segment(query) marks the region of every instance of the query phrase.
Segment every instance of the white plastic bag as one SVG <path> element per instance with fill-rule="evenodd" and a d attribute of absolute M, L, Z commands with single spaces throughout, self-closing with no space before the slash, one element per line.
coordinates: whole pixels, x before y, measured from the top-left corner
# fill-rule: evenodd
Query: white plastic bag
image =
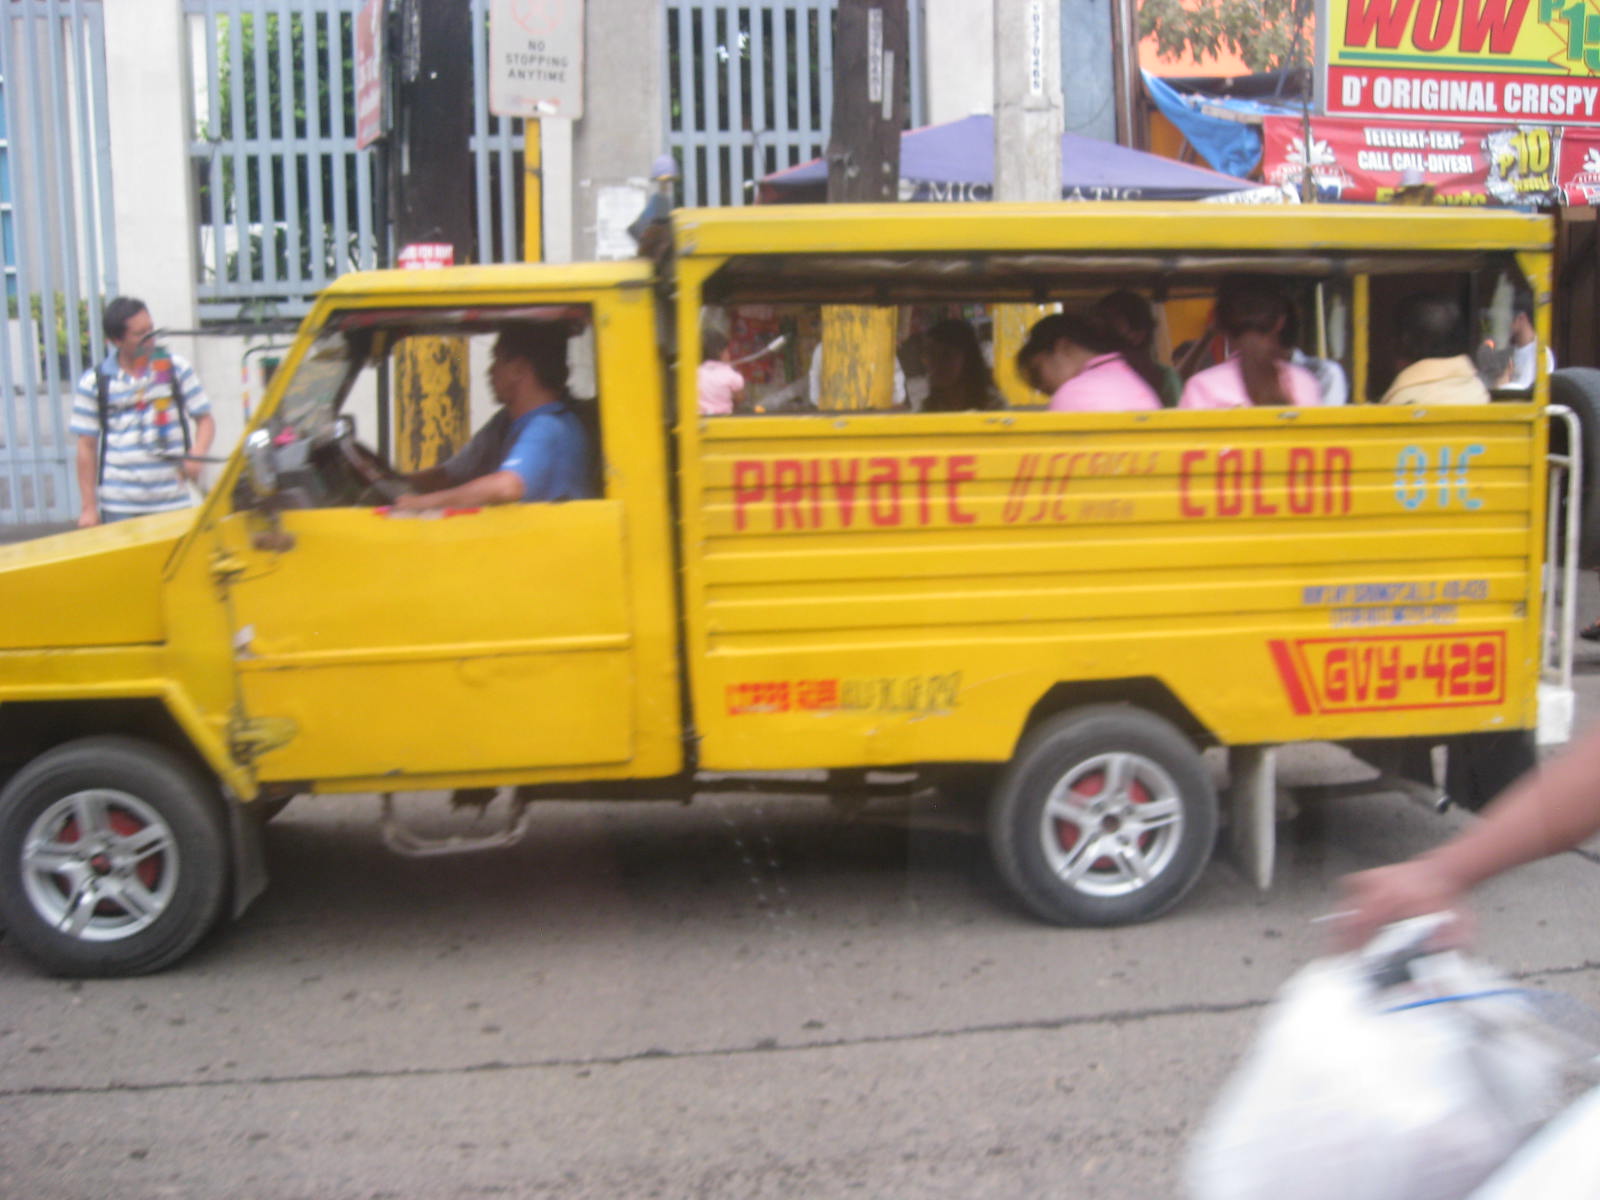
<path fill-rule="evenodd" d="M 1479 1189 L 1471 1193 L 1471 1200 L 1591 1200 L 1600 1194 L 1600 1088 L 1594 1089 L 1523 1144 Z"/>
<path fill-rule="evenodd" d="M 1420 958 L 1409 969 L 1418 978 L 1379 988 L 1373 981 L 1372 964 L 1353 957 L 1318 960 L 1285 984 L 1255 1043 L 1221 1093 L 1192 1145 L 1186 1175 L 1190 1196 L 1201 1200 L 1462 1200 L 1500 1164 L 1556 1106 L 1562 1057 L 1533 1029 L 1536 1024 L 1504 980 L 1456 954 Z"/>

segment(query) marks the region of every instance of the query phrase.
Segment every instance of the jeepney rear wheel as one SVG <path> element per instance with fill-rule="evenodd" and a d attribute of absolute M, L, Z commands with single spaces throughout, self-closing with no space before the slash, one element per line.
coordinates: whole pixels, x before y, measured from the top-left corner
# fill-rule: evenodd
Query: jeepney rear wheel
<path fill-rule="evenodd" d="M 1211 854 L 1217 827 L 1217 796 L 1198 752 L 1181 732 L 1160 717 L 1129 706 L 1095 705 L 1049 717 L 1027 735 L 1000 780 L 989 810 L 989 843 L 999 874 L 1019 901 L 1036 916 L 1056 924 L 1106 926 L 1148 921 L 1173 906 L 1197 880 Z"/>
<path fill-rule="evenodd" d="M 215 925 L 223 910 L 228 870 L 227 839 L 217 797 L 200 773 L 169 750 L 134 738 L 107 736 L 72 741 L 45 753 L 18 772 L 0 793 L 0 918 L 16 945 L 49 973 L 65 976 L 128 976 L 157 971 L 183 956 Z"/>

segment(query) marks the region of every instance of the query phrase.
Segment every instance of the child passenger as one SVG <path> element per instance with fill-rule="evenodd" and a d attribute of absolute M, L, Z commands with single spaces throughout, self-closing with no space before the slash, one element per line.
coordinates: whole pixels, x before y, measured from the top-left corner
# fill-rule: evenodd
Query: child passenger
<path fill-rule="evenodd" d="M 1123 357 L 1117 337 L 1095 317 L 1085 313 L 1061 313 L 1047 316 L 1036 323 L 1016 357 L 1017 370 L 1035 389 L 1050 396 L 1050 411 L 1128 411 L 1160 409 L 1160 396 Z"/>
<path fill-rule="evenodd" d="M 736 398 L 745 388 L 745 378 L 730 362 L 730 352 L 727 336 L 717 330 L 705 330 L 702 335 L 703 360 L 697 370 L 698 410 L 701 416 L 732 414 L 735 410 Z"/>
<path fill-rule="evenodd" d="M 1290 314 L 1289 299 L 1269 281 L 1237 277 L 1224 280 L 1219 288 L 1216 317 L 1234 352 L 1232 357 L 1191 377 L 1185 386 L 1178 407 L 1188 409 L 1217 409 L 1253 406 L 1318 406 L 1322 400 L 1318 383 L 1308 370 L 1285 361 L 1281 336 Z"/>

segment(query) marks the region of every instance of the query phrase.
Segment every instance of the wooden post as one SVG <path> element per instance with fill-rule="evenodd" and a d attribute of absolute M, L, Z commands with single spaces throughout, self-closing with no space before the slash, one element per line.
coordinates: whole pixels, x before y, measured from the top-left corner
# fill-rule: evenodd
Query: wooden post
<path fill-rule="evenodd" d="M 892 202 L 898 199 L 900 135 L 905 123 L 908 67 L 906 0 L 841 0 L 838 7 L 833 116 L 829 147 L 828 202 Z M 880 409 L 892 406 L 898 311 L 893 307 L 825 306 L 822 316 L 822 359 L 817 407 L 830 410 Z"/>
<path fill-rule="evenodd" d="M 401 37 L 396 108 L 395 151 L 393 155 L 396 244 L 450 243 L 457 264 L 473 261 L 474 227 L 470 186 L 471 80 L 471 7 L 454 0 L 400 0 Z M 396 409 L 395 466 L 406 472 L 438 464 L 464 445 L 471 432 L 466 344 L 460 339 L 407 338 L 396 353 L 394 389 Z"/>

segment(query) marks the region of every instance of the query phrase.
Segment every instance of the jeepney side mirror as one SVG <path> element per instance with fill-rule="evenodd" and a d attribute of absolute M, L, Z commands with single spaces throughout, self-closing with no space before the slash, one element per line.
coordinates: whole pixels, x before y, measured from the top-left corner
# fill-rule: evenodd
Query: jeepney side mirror
<path fill-rule="evenodd" d="M 254 500 L 259 503 L 270 499 L 278 491 L 278 476 L 271 435 L 266 429 L 256 429 L 247 436 L 244 445 L 245 470 Z"/>

